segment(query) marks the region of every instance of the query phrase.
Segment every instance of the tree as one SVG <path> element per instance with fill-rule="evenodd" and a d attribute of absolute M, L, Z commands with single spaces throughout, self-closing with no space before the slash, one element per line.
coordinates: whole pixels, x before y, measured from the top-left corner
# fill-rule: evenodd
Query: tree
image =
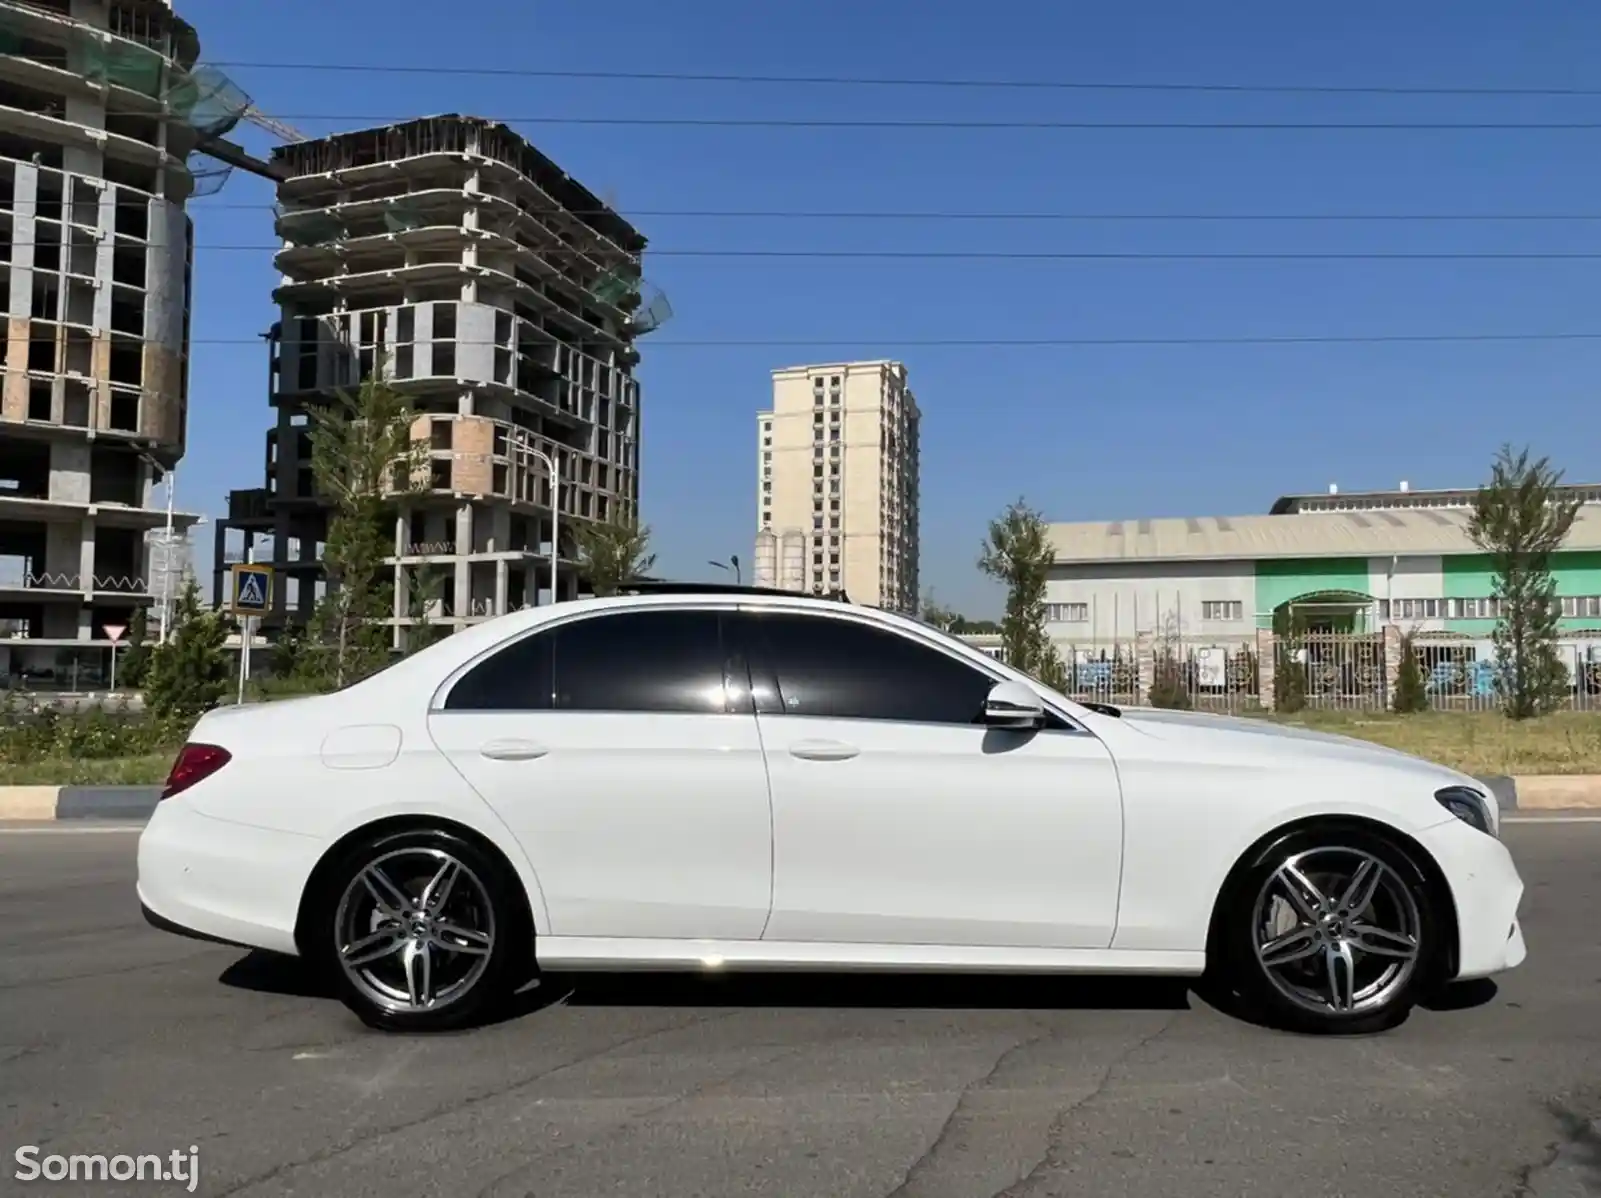
<path fill-rule="evenodd" d="M 1302 654 L 1306 652 L 1303 621 L 1288 604 L 1274 612 L 1273 618 L 1274 649 L 1273 676 L 1273 710 L 1283 713 L 1297 713 L 1307 707 L 1307 683 L 1308 663 L 1302 660 Z"/>
<path fill-rule="evenodd" d="M 319 497 L 330 508 L 323 561 L 327 587 L 310 624 L 307 671 L 324 676 L 337 689 L 386 665 L 392 640 L 386 622 L 393 614 L 393 581 L 385 561 L 393 552 L 394 517 L 401 499 L 425 486 L 430 444 L 413 436 L 414 412 L 408 400 L 386 381 L 382 361 L 354 393 L 339 392 L 329 406 L 309 409 L 313 476 Z"/>
<path fill-rule="evenodd" d="M 1579 499 L 1560 491 L 1562 473 L 1553 469 L 1545 457 L 1533 461 L 1527 448 L 1516 453 L 1504 445 L 1493 464 L 1490 481 L 1475 496 L 1469 532 L 1474 543 L 1493 558 L 1496 579 L 1494 593 L 1500 612 L 1493 636 L 1497 655 L 1497 679 L 1506 715 L 1519 720 L 1547 713 L 1559 707 L 1568 690 L 1568 674 L 1558 654 L 1559 609 L 1550 561 L 1567 537 L 1579 509 Z"/>
<path fill-rule="evenodd" d="M 1045 599 L 1049 568 L 1055 559 L 1044 518 L 1020 498 L 990 523 L 978 562 L 979 570 L 1007 587 L 1006 609 L 1000 629 L 1007 663 L 1053 688 L 1062 690 L 1067 685 L 1065 665 L 1045 629 Z"/>
<path fill-rule="evenodd" d="M 152 714 L 162 721 L 191 722 L 222 701 L 228 690 L 234 663 L 226 647 L 228 633 L 221 615 L 204 607 L 197 582 L 192 576 L 187 579 L 175 605 L 167 641 L 153 650 L 144 689 L 146 703 Z"/>
<path fill-rule="evenodd" d="M 1153 669 L 1148 698 L 1152 707 L 1191 711 L 1193 705 L 1187 678 L 1188 672 L 1179 650 L 1179 636 L 1176 618 L 1171 617 L 1153 647 Z"/>
<path fill-rule="evenodd" d="M 640 579 L 652 569 L 657 555 L 648 551 L 651 529 L 631 517 L 578 525 L 575 535 L 580 570 L 596 596 L 615 595 L 626 584 Z"/>
<path fill-rule="evenodd" d="M 961 631 L 965 620 L 953 609 L 947 608 L 937 602 L 933 590 L 929 588 L 923 594 L 919 603 L 919 616 L 925 622 L 942 631 L 955 633 Z"/>
<path fill-rule="evenodd" d="M 117 664 L 117 679 L 122 686 L 136 690 L 142 688 L 148 676 L 152 650 L 148 642 L 148 609 L 141 605 L 136 608 L 130 621 L 127 633 L 127 647 L 119 653 Z"/>
<path fill-rule="evenodd" d="M 1403 634 L 1400 643 L 1400 659 L 1392 705 L 1393 711 L 1398 714 L 1410 714 L 1426 711 L 1430 706 L 1423 669 L 1414 645 L 1413 634 Z"/>

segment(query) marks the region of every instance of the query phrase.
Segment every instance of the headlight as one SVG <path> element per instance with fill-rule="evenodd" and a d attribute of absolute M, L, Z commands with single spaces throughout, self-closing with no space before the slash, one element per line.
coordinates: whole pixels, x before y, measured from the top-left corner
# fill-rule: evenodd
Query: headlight
<path fill-rule="evenodd" d="M 1482 832 L 1494 836 L 1496 832 L 1496 823 L 1487 805 L 1491 800 L 1477 790 L 1463 786 L 1451 786 L 1434 792 L 1436 800 L 1455 816 Z"/>

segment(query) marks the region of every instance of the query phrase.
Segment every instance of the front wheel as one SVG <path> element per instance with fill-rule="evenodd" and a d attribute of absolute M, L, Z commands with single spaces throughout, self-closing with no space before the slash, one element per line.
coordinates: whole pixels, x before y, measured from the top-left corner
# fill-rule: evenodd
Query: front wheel
<path fill-rule="evenodd" d="M 1408 854 L 1385 836 L 1359 829 L 1312 829 L 1294 834 L 1272 847 L 1238 878 L 1225 915 L 1229 968 L 1244 995 L 1261 1007 L 1271 1022 L 1300 1031 L 1355 1034 L 1387 1030 L 1405 1019 L 1428 980 L 1437 945 L 1437 922 L 1426 877 Z"/>
<path fill-rule="evenodd" d="M 498 861 L 467 840 L 442 831 L 414 830 L 380 836 L 355 848 L 331 871 L 318 918 L 318 946 L 345 1004 L 370 1025 L 390 1030 L 431 1031 L 463 1027 L 486 1017 L 512 993 L 512 965 L 518 957 L 523 930 L 508 888 L 515 881 Z"/>

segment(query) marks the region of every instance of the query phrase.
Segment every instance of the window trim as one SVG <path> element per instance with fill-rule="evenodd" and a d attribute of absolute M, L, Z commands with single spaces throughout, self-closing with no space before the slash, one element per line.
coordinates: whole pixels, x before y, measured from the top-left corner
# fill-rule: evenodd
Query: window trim
<path fill-rule="evenodd" d="M 475 667 L 533 637 L 550 634 L 569 624 L 645 613 L 678 612 L 724 616 L 735 611 L 733 603 L 682 604 L 657 602 L 565 613 L 512 634 L 477 653 L 454 668 L 434 690 L 427 709 L 427 716 L 502 715 L 582 715 L 754 717 L 755 706 L 750 664 L 743 644 L 724 630 L 723 682 L 726 708 L 721 712 L 658 712 L 606 708 L 448 708 L 450 693 Z M 730 692 L 740 684 L 743 675 L 743 699 L 735 699 Z"/>

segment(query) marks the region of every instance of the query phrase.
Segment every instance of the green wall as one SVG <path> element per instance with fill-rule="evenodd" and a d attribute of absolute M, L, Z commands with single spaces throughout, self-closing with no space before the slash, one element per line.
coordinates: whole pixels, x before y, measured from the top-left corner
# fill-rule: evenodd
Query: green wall
<path fill-rule="evenodd" d="M 1259 560 L 1255 564 L 1256 586 L 1256 610 L 1260 627 L 1270 627 L 1272 612 L 1285 602 L 1311 593 L 1331 591 L 1351 591 L 1366 595 L 1371 593 L 1369 558 L 1278 559 Z"/>
<path fill-rule="evenodd" d="M 1493 560 L 1488 554 L 1445 556 L 1441 561 L 1443 598 L 1469 598 L 1486 597 L 1494 594 L 1495 578 Z M 1601 551 L 1573 551 L 1553 555 L 1553 571 L 1559 596 L 1578 596 L 1601 595 Z M 1456 619 L 1444 621 L 1446 630 L 1476 637 L 1489 637 L 1497 621 L 1490 619 Z M 1563 618 L 1560 623 L 1563 628 L 1585 628 L 1601 626 L 1601 619 L 1591 617 Z"/>

